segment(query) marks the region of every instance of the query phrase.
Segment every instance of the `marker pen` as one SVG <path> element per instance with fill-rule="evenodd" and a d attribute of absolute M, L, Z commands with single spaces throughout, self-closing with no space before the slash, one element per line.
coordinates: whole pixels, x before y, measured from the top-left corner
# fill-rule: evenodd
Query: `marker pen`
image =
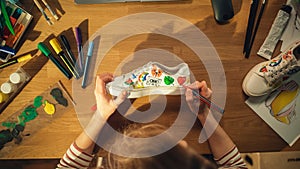
<path fill-rule="evenodd" d="M 75 36 L 77 44 L 78 54 L 78 63 L 79 71 L 81 74 L 83 70 L 83 66 L 84 62 L 83 60 L 82 41 L 82 36 L 81 31 L 79 27 L 75 27 Z"/>
<path fill-rule="evenodd" d="M 2 69 L 8 66 L 21 62 L 28 60 L 32 58 L 32 55 L 30 54 L 29 54 L 16 58 L 11 59 L 7 61 L 7 62 L 0 65 L 0 69 Z"/>
<path fill-rule="evenodd" d="M 90 42 L 89 45 L 87 56 L 85 64 L 83 77 L 82 84 L 82 88 L 85 88 L 86 86 L 87 81 L 88 77 L 89 68 L 90 64 L 90 60 L 92 56 L 93 52 L 94 44 L 93 42 Z"/>
<path fill-rule="evenodd" d="M 76 62 L 76 60 L 73 53 L 72 52 L 69 42 L 65 36 L 63 35 L 61 35 L 59 36 L 62 43 L 70 59 L 73 63 L 74 66 Z"/>
<path fill-rule="evenodd" d="M 61 48 L 61 47 L 57 39 L 55 38 L 54 38 L 49 41 L 49 42 L 54 50 L 59 56 L 70 71 L 77 80 L 80 77 L 79 74 L 72 63 L 66 56 L 62 49 Z"/>
<path fill-rule="evenodd" d="M 73 76 L 60 64 L 60 63 L 52 54 L 50 50 L 41 42 L 39 43 L 38 44 L 38 49 L 47 57 L 52 61 L 65 76 L 69 79 Z"/>

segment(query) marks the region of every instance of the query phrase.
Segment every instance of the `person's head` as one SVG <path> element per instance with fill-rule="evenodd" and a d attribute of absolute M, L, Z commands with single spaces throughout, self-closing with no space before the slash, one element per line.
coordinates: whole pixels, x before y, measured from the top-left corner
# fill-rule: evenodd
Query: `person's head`
<path fill-rule="evenodd" d="M 212 163 L 200 155 L 199 155 L 187 146 L 186 142 L 181 141 L 181 142 L 169 150 L 158 155 L 150 157 L 144 158 L 131 158 L 119 156 L 113 154 L 109 154 L 108 159 L 108 167 L 112 169 L 216 169 L 217 167 Z M 130 137 L 137 138 L 145 138 L 152 137 L 158 135 L 166 130 L 166 127 L 156 124 L 150 124 L 142 126 L 134 124 L 129 126 L 124 130 L 124 134 Z M 133 149 L 138 152 L 147 150 L 152 151 L 150 150 L 156 147 L 153 147 L 145 145 L 132 145 L 136 143 L 127 142 L 121 145 Z M 171 137 L 165 140 L 163 141 L 168 141 Z M 119 144 L 114 146 L 120 146 Z"/>

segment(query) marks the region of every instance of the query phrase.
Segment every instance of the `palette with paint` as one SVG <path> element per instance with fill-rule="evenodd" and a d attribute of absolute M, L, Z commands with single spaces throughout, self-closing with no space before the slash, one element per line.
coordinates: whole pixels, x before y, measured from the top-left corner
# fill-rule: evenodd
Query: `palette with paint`
<path fill-rule="evenodd" d="M 4 156 L 10 153 L 14 148 L 20 144 L 25 141 L 29 141 L 36 132 L 42 128 L 48 125 L 55 119 L 71 108 L 71 106 L 69 106 L 72 102 L 67 95 L 68 95 L 62 86 L 57 83 L 50 87 L 42 93 L 34 98 L 27 104 L 19 110 L 12 115 L 6 119 L 1 119 L 0 124 L 0 157 Z"/>
<path fill-rule="evenodd" d="M 9 52 L 3 52 L 6 51 L 16 51 L 20 41 L 25 32 L 33 18 L 33 16 L 22 8 L 21 7 L 14 4 L 8 3 L 10 2 L 3 1 L 4 5 L 6 5 L 5 9 L 7 14 L 6 21 L 4 18 L 4 11 L 3 13 L 2 11 L 0 16 L 4 19 L 1 19 L 0 30 L 1 35 L 0 38 L 1 41 L 0 46 L 0 61 L 5 62 L 7 62 L 14 55 Z M 11 27 L 6 25 L 9 20 L 12 27 L 12 28 L 8 29 Z M 12 34 L 10 29 L 13 29 L 15 35 Z"/>

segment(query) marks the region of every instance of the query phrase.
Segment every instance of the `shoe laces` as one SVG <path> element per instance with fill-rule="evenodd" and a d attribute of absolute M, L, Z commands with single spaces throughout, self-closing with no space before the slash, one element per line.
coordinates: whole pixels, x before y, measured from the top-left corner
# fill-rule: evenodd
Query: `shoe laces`
<path fill-rule="evenodd" d="M 292 60 L 288 60 L 282 59 L 282 63 L 279 64 L 279 65 L 272 67 L 268 67 L 269 72 L 265 72 L 264 76 L 270 86 L 274 85 L 275 84 L 280 81 L 282 81 L 284 76 L 287 75 L 292 74 L 295 72 L 294 69 L 297 68 L 299 69 L 299 67 L 295 58 L 290 59 Z"/>

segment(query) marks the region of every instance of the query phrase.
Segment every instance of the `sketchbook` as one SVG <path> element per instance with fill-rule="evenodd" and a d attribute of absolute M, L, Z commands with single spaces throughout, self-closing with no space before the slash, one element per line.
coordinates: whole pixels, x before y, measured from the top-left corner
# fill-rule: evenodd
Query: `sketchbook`
<path fill-rule="evenodd" d="M 281 86 L 271 93 L 267 95 L 259 97 L 249 97 L 245 103 L 259 116 L 290 146 L 291 146 L 297 141 L 300 136 L 300 80 L 299 75 L 300 77 L 300 71 L 292 76 L 285 82 Z"/>

